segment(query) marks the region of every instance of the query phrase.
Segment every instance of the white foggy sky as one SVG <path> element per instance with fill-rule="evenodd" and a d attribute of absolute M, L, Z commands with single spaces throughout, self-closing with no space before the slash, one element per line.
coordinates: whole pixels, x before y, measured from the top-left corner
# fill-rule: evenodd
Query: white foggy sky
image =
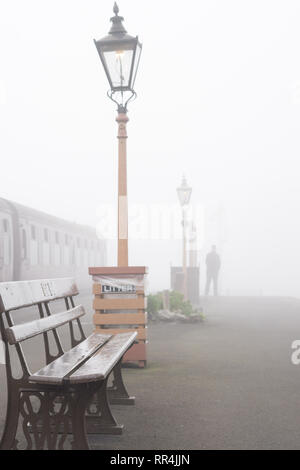
<path fill-rule="evenodd" d="M 222 246 L 222 291 L 233 293 L 257 293 L 299 296 L 300 290 L 299 153 L 300 99 L 300 65 L 299 56 L 300 34 L 300 3 L 296 0 L 258 0 L 155 1 L 119 0 L 120 14 L 125 17 L 125 26 L 130 34 L 139 36 L 143 44 L 143 53 L 136 84 L 138 99 L 129 106 L 128 175 L 129 204 L 177 204 L 176 189 L 184 172 L 193 189 L 192 203 L 203 206 L 208 215 L 221 206 L 226 219 Z M 93 41 L 109 31 L 113 0 L 0 0 L 0 112 L 1 196 L 80 223 L 97 224 L 97 207 L 102 203 L 115 204 L 117 185 L 117 151 L 115 107 L 106 97 L 108 86 Z M 169 288 L 169 265 L 181 263 L 181 241 L 132 241 L 130 245 L 130 265 L 149 265 L 151 289 Z M 219 237 L 204 227 L 204 245 L 201 255 L 203 289 L 204 253 Z M 110 263 L 115 260 L 110 249 Z"/>

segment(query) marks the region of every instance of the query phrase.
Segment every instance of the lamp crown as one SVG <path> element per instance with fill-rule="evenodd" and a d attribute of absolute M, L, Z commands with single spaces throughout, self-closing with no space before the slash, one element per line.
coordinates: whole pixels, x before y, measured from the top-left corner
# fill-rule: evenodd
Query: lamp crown
<path fill-rule="evenodd" d="M 109 34 L 126 34 L 127 31 L 125 29 L 122 23 L 124 20 L 124 18 L 123 17 L 118 15 L 119 11 L 119 8 L 116 2 L 114 4 L 113 11 L 115 15 L 115 16 L 111 18 L 112 26 L 109 32 Z"/>

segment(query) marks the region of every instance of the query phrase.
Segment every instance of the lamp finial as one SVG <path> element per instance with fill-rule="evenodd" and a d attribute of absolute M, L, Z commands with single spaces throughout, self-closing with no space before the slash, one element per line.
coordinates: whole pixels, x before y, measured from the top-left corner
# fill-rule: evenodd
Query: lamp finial
<path fill-rule="evenodd" d="M 119 10 L 119 8 L 116 2 L 114 3 L 113 12 L 114 12 L 116 16 L 118 16 Z"/>
<path fill-rule="evenodd" d="M 123 24 L 121 23 L 125 20 L 124 19 L 123 17 L 118 15 L 119 11 L 119 8 L 116 2 L 114 4 L 113 11 L 115 14 L 115 16 L 111 18 L 112 26 L 109 32 L 109 34 L 126 34 L 126 31 Z"/>

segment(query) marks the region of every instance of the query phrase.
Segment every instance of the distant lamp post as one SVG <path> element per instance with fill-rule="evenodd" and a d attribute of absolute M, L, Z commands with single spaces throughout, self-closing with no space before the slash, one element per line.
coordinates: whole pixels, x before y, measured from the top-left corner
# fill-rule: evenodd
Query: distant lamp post
<path fill-rule="evenodd" d="M 118 115 L 116 120 L 119 127 L 118 133 L 119 145 L 118 188 L 118 266 L 128 266 L 128 213 L 127 190 L 127 163 L 126 146 L 127 134 L 126 125 L 129 120 L 127 116 L 127 106 L 130 100 L 134 99 L 136 96 L 134 89 L 134 85 L 139 64 L 142 47 L 137 37 L 130 36 L 125 29 L 123 25 L 124 18 L 119 15 L 119 8 L 115 2 L 113 10 L 115 16 L 111 18 L 112 25 L 108 35 L 98 41 L 94 40 L 98 52 L 110 86 L 110 90 L 108 93 L 109 98 L 117 104 Z"/>
<path fill-rule="evenodd" d="M 187 257 L 186 236 L 186 209 L 190 201 L 191 196 L 192 192 L 192 188 L 188 186 L 187 182 L 185 177 L 183 177 L 181 186 L 177 190 L 179 201 L 182 207 L 182 217 L 183 239 L 183 291 L 185 300 L 187 300 Z"/>

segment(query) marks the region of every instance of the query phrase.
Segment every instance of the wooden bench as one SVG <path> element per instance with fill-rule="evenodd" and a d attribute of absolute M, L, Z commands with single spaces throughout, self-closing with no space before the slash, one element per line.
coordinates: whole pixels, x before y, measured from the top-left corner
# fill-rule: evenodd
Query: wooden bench
<path fill-rule="evenodd" d="M 21 425 L 28 449 L 63 449 L 69 440 L 68 435 L 72 435 L 71 442 L 72 449 L 89 449 L 87 434 L 93 433 L 121 434 L 123 426 L 117 425 L 110 408 L 109 403 L 133 404 L 135 399 L 129 396 L 122 380 L 121 367 L 122 358 L 135 341 L 138 333 L 104 334 L 94 333 L 86 338 L 80 320 L 86 313 L 81 305 L 75 306 L 73 297 L 79 294 L 74 279 L 56 279 L 50 280 L 0 283 L 0 330 L 5 349 L 8 400 L 5 427 L 0 445 L 0 449 L 17 449 L 19 444 L 16 436 Z M 45 366 L 35 372 L 31 372 L 21 343 L 41 334 L 45 356 Z M 57 328 L 69 324 L 70 342 L 70 349 L 65 352 Z M 24 323 L 15 324 L 13 317 L 18 317 L 22 322 L 27 317 L 28 310 L 16 311 L 30 307 L 38 312 L 38 318 Z M 54 314 L 50 309 L 63 300 L 65 307 L 64 311 Z M 112 372 L 112 385 L 108 388 L 108 378 Z M 35 350 L 38 358 L 41 354 L 41 350 Z M 17 377 L 17 370 L 21 370 L 21 377 Z M 54 343 L 57 352 L 51 352 Z"/>

